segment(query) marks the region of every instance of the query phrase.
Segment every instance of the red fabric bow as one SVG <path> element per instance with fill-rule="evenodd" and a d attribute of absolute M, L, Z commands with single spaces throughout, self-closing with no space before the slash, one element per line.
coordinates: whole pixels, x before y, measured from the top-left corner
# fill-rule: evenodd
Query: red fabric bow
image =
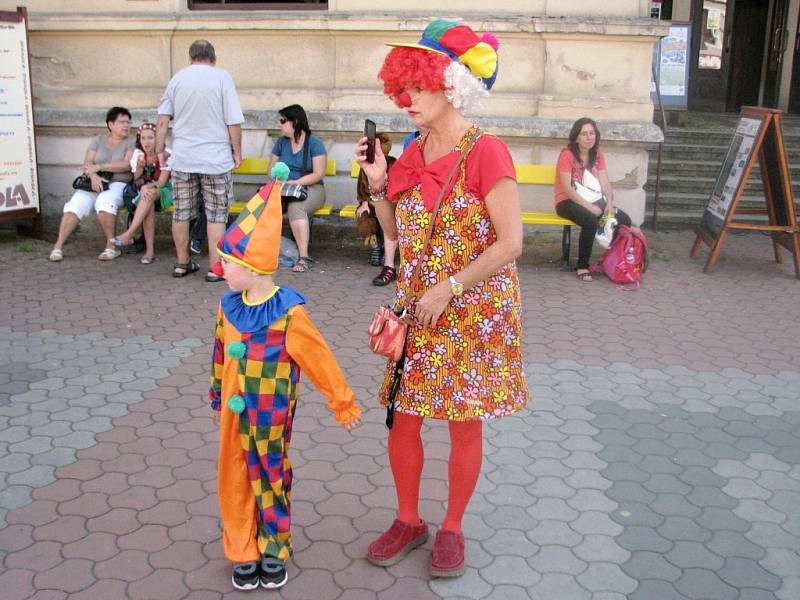
<path fill-rule="evenodd" d="M 423 202 L 427 212 L 433 212 L 436 200 L 447 178 L 460 155 L 459 151 L 453 151 L 426 165 L 420 146 L 414 141 L 403 153 L 392 167 L 389 179 L 388 194 L 389 198 L 394 200 L 402 192 L 420 183 Z"/>

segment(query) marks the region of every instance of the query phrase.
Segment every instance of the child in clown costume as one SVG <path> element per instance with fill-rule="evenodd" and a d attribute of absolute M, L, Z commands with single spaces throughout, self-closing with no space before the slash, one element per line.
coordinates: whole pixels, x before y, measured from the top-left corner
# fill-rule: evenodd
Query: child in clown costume
<path fill-rule="evenodd" d="M 220 423 L 218 470 L 218 491 L 223 527 L 222 539 L 225 556 L 234 563 L 232 582 L 236 589 L 279 588 L 288 580 L 284 562 L 291 556 L 290 509 L 292 473 L 288 452 L 301 370 L 327 399 L 338 423 L 350 431 L 360 423 L 360 411 L 332 353 L 302 306 L 306 300 L 295 290 L 276 286 L 271 277 L 278 264 L 281 222 L 280 183 L 273 181 L 260 189 L 217 245 L 221 263 L 216 266 L 232 289 L 221 298 L 216 323 L 210 393 L 211 406 Z M 279 164 L 272 176 L 282 175 Z"/>

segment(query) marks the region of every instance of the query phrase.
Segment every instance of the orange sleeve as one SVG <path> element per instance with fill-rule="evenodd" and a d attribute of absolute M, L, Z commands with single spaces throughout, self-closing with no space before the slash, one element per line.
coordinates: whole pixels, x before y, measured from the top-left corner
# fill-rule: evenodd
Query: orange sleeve
<path fill-rule="evenodd" d="M 312 383 L 328 400 L 328 405 L 339 424 L 348 423 L 360 417 L 361 411 L 355 402 L 355 395 L 347 383 L 334 356 L 321 334 L 311 321 L 303 307 L 299 305 L 289 310 L 291 317 L 287 332 L 286 343 L 287 351 L 303 372 L 308 376 Z"/>

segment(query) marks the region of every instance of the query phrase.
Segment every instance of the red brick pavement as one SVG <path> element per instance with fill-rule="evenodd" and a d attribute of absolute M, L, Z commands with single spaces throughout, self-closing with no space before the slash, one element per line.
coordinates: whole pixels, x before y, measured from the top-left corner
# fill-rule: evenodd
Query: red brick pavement
<path fill-rule="evenodd" d="M 93 331 L 120 339 L 145 334 L 159 341 L 199 337 L 206 342 L 125 415 L 114 420 L 114 429 L 96 436 L 98 444 L 77 453 L 77 462 L 57 469 L 57 481 L 34 491 L 33 502 L 8 514 L 8 526 L 0 532 L 0 556 L 5 560 L 0 582 L 4 600 L 53 598 L 210 599 L 240 597 L 231 591 L 228 566 L 221 556 L 214 470 L 216 432 L 205 401 L 212 316 L 224 284 L 206 285 L 200 276 L 172 279 L 167 249 L 156 264 L 141 267 L 131 256 L 105 264 L 94 259 L 97 249 L 84 242 L 68 246 L 63 264 L 46 263 L 46 244 L 5 234 L 0 240 L 3 269 L 0 303 L 6 307 L 0 324 L 19 330 L 81 334 Z M 590 366 L 622 361 L 644 368 L 677 365 L 713 371 L 746 363 L 752 372 L 797 368 L 798 289 L 789 265 L 771 265 L 768 240 L 755 236 L 731 239 L 713 276 L 702 275 L 702 262 L 687 260 L 690 234 L 652 235 L 653 262 L 640 292 L 622 293 L 606 280 L 587 284 L 556 270 L 555 262 L 529 252 L 520 262 L 526 333 L 525 355 L 529 363 L 571 359 Z M 390 520 L 394 499 L 386 486 L 390 479 L 381 450 L 385 434 L 377 407 L 366 412 L 365 425 L 352 437 L 336 427 L 317 394 L 306 391 L 295 427 L 295 538 L 297 554 L 282 598 L 434 598 L 425 578 L 427 552 L 421 549 L 388 571 L 371 567 L 362 558 L 369 540 Z M 330 341 L 362 404 L 370 408 L 380 376 L 380 361 L 364 349 L 364 329 L 373 308 L 391 294 L 367 284 L 374 271 L 365 266 L 362 254 L 332 252 L 308 276 L 281 272 L 278 280 L 307 294 L 311 315 Z M 445 495 L 446 436 L 440 431 L 429 440 L 428 486 L 422 494 L 427 513 L 440 516 Z M 787 322 L 777 322 L 760 308 L 766 304 L 786 306 Z M 551 260 L 558 256 L 553 239 L 532 245 Z"/>

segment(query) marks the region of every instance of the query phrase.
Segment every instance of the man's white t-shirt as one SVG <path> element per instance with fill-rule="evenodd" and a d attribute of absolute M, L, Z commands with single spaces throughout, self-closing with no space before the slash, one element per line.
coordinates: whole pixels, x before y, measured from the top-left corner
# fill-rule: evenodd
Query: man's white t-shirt
<path fill-rule="evenodd" d="M 171 168 L 176 171 L 191 173 L 219 174 L 231 171 L 234 165 L 230 138 L 227 126 L 244 123 L 244 118 L 233 81 L 228 72 L 223 69 L 206 64 L 192 64 L 176 73 L 169 82 L 158 108 L 158 114 L 171 116 L 173 120 L 173 137 L 171 161 Z"/>

